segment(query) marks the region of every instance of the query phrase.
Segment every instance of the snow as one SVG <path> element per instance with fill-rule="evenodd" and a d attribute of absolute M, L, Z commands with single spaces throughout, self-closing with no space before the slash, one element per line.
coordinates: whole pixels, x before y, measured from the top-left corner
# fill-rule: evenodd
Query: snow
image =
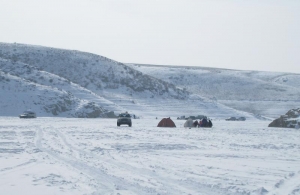
<path fill-rule="evenodd" d="M 153 117 L 154 113 L 159 113 L 158 117 L 169 116 L 176 117 L 189 114 L 194 115 L 202 114 L 223 119 L 232 116 L 258 117 L 273 119 L 277 118 L 288 110 L 295 108 L 299 105 L 300 89 L 300 74 L 254 71 L 244 71 L 213 68 L 178 66 L 166 66 L 131 64 L 126 64 L 101 56 L 85 52 L 13 43 L 15 44 L 0 43 L 0 116 L 17 116 L 25 110 L 30 109 L 36 112 L 38 117 L 102 117 L 111 111 L 118 113 L 126 111 L 145 117 Z"/>
<path fill-rule="evenodd" d="M 117 128 L 116 119 L 87 119 L 39 117 L 35 119 L 20 119 L 16 117 L 0 117 L 0 193 L 13 195 L 22 194 L 51 194 L 122 195 L 153 195 L 162 195 L 205 194 L 216 195 L 237 194 L 241 195 L 256 194 L 273 194 L 277 195 L 286 194 L 300 194 L 300 131 L 296 129 L 267 128 L 269 121 L 261 121 L 253 118 L 246 121 L 235 121 L 213 120 L 213 128 L 183 128 L 184 121 L 172 118 L 177 128 L 157 128 L 159 119 L 151 118 L 133 120 L 133 127 L 122 126 Z"/>
<path fill-rule="evenodd" d="M 204 98 L 209 99 L 238 110 L 261 115 L 272 118 L 276 118 L 287 111 L 296 107 L 299 103 L 300 92 L 299 88 L 300 78 L 300 74 L 256 71 L 246 71 L 223 69 L 200 67 L 176 66 L 149 65 L 137 64 L 126 64 L 129 66 L 143 73 L 173 84 L 180 88 L 185 89 L 193 94 L 197 94 Z"/>
<path fill-rule="evenodd" d="M 300 94 L 300 74 L 253 71 L 243 71 L 213 68 L 124 64 L 105 57 L 83 52 L 19 44 L 0 44 L 0 194 L 33 194 L 140 195 L 230 195 L 263 195 L 300 194 L 300 135 L 299 126 L 294 129 L 272 128 L 267 127 L 271 120 L 298 106 Z M 98 117 L 109 111 L 117 113 L 126 111 L 140 118 L 133 121 L 133 127 L 122 126 L 117 128 L 116 119 L 95 118 L 91 119 L 66 118 L 83 116 Z M 205 115 L 213 120 L 213 128 L 183 128 L 184 120 L 175 120 L 182 115 L 188 116 Z M 156 127 L 161 117 L 171 117 L 178 128 L 160 128 Z M 30 109 L 38 114 L 36 119 L 20 119 L 16 117 L 26 109 Z M 230 116 L 246 117 L 246 121 L 224 121 Z"/>

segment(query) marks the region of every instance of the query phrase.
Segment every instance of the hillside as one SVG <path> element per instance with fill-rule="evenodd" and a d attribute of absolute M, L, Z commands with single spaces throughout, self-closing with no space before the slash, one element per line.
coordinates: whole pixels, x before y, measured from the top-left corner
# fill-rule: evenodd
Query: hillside
<path fill-rule="evenodd" d="M 300 100 L 300 74 L 270 72 L 248 71 L 244 71 L 224 69 L 197 67 L 167 66 L 146 65 L 138 64 L 127 64 L 132 67 L 144 73 L 173 84 L 191 93 L 197 94 L 238 110 L 271 117 L 276 117 L 286 110 L 297 107 Z"/>
<path fill-rule="evenodd" d="M 300 81 L 300 74 L 231 70 L 211 68 L 195 67 L 161 66 L 134 64 L 125 64 L 94 54 L 71 50 L 66 50 L 32 45 L 0 43 L 0 57 L 1 89 L 0 116 L 16 116 L 25 110 L 30 109 L 38 112 L 38 116 L 89 117 L 104 117 L 111 115 L 111 111 L 116 113 L 128 111 L 142 117 L 155 117 L 166 116 L 177 117 L 183 115 L 194 115 L 203 114 L 215 118 L 223 118 L 233 116 L 241 116 L 261 118 L 260 115 L 276 118 L 284 111 L 294 108 L 299 103 L 300 91 L 299 87 Z"/>
<path fill-rule="evenodd" d="M 3 98 L 0 107 L 1 108 L 0 115 L 5 116 L 14 116 L 19 114 L 23 110 L 29 109 L 38 110 L 40 116 L 96 117 L 101 117 L 113 110 L 116 113 L 126 111 L 145 117 L 150 116 L 157 116 L 157 113 L 164 116 L 172 116 L 204 114 L 217 117 L 226 117 L 233 114 L 238 115 L 249 115 L 249 114 L 237 111 L 205 98 L 200 95 L 194 94 L 171 83 L 134 69 L 127 65 L 98 55 L 83 52 L 20 44 L 14 44 L 0 43 L 0 67 L 4 80 L 10 77 L 17 79 L 23 85 L 19 87 L 14 87 L 13 79 L 8 79 L 7 83 L 3 84 L 1 94 Z M 29 86 L 33 86 L 36 90 L 31 92 L 26 91 Z M 61 96 L 63 93 L 67 98 L 66 103 Z"/>
<path fill-rule="evenodd" d="M 0 94 L 1 116 L 13 116 L 21 113 L 25 110 L 34 110 L 40 116 L 54 116 L 77 117 L 92 117 L 105 116 L 109 112 L 93 102 L 79 98 L 73 95 L 70 91 L 77 90 L 77 92 L 84 91 L 71 86 L 68 91 L 63 89 L 67 82 L 48 73 L 37 71 L 33 68 L 29 68 L 27 73 L 22 77 L 11 75 L 17 72 L 12 71 L 6 72 L 6 69 L 0 71 L 0 84 L 1 92 Z M 26 72 L 26 68 L 17 67 L 16 70 Z M 4 64 L 8 65 L 11 64 L 2 60 L 1 59 L 0 64 Z M 47 85 L 46 82 L 52 83 L 56 83 L 56 85 Z M 61 84 L 61 88 L 54 87 L 59 84 Z M 37 83 L 38 79 L 45 82 Z M 16 67 L 21 64 L 15 64 Z"/>
<path fill-rule="evenodd" d="M 162 95 L 168 97 L 168 96 L 180 99 L 186 98 L 187 93 L 177 89 L 175 86 L 166 82 L 144 75 L 140 72 L 130 68 L 123 64 L 112 60 L 105 57 L 83 52 L 50 48 L 45 47 L 33 46 L 18 44 L 0 44 L 0 58 L 11 60 L 13 62 L 20 62 L 57 75 L 81 86 L 96 92 L 99 94 L 110 97 L 110 93 L 106 91 L 119 88 L 123 95 L 130 96 L 135 95 L 131 92 L 142 92 L 145 97 L 148 95 Z"/>

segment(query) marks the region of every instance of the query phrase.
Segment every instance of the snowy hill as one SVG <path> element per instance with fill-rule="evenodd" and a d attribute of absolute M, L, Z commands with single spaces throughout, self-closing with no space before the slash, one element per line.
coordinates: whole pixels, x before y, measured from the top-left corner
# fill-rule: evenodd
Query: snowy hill
<path fill-rule="evenodd" d="M 152 97 L 158 96 L 179 99 L 185 99 L 189 93 L 178 89 L 173 85 L 148 76 L 132 69 L 121 63 L 116 62 L 101 56 L 81 52 L 26 45 L 18 44 L 8 44 L 0 43 L 0 68 L 3 73 L 7 73 L 24 79 L 30 81 L 34 85 L 48 86 L 67 93 L 75 97 L 79 100 L 89 103 L 96 103 L 97 106 L 113 111 L 123 111 L 127 109 L 114 103 L 113 101 L 118 102 L 124 100 L 128 102 L 134 102 L 135 96 L 139 98 Z M 10 109 L 11 111 L 1 109 L 1 115 L 12 114 L 17 114 L 15 109 Z M 21 109 L 26 109 L 29 105 L 20 106 Z M 20 97 L 16 102 L 24 102 Z M 2 103 L 9 107 L 12 103 Z M 77 102 L 78 105 L 82 105 L 82 103 Z M 10 99 L 6 94 L 6 99 Z M 67 115 L 73 115 L 71 112 Z"/>
<path fill-rule="evenodd" d="M 127 111 L 143 116 L 157 116 L 157 112 L 165 116 L 178 116 L 183 114 L 190 115 L 203 114 L 221 117 L 225 117 L 229 116 L 233 113 L 237 115 L 247 115 L 247 113 L 240 113 L 240 112 L 199 96 L 193 94 L 170 83 L 138 71 L 126 65 L 101 56 L 82 52 L 19 44 L 14 44 L 0 43 L 0 66 L 1 74 L 6 83 L 1 83 L 2 89 L 1 94 L 2 98 L 0 115 L 5 116 L 14 116 L 29 108 L 38 112 L 38 116 L 98 117 L 110 111 L 118 112 Z M 12 81 L 17 80 L 21 83 L 19 87 L 15 87 L 17 81 L 13 82 Z M 35 88 L 35 91 L 29 91 L 26 89 L 31 87 Z M 68 98 L 62 98 L 63 95 Z M 6 77 L 15 78 L 10 79 Z M 186 106 L 194 105 L 190 107 Z"/>
<path fill-rule="evenodd" d="M 267 72 L 251 71 L 244 71 L 224 69 L 197 67 L 167 66 L 146 65 L 138 64 L 127 64 L 132 67 L 144 73 L 171 83 L 192 93 L 197 94 L 233 108 L 247 112 L 272 117 L 277 117 L 283 112 L 292 108 L 297 107 L 300 101 L 300 74 L 288 73 Z"/>
<path fill-rule="evenodd" d="M 112 111 L 116 113 L 128 111 L 142 117 L 156 117 L 165 116 L 177 117 L 183 115 L 197 115 L 201 114 L 216 118 L 223 118 L 231 116 L 260 117 L 259 115 L 264 115 L 275 118 L 284 110 L 294 108 L 300 94 L 299 85 L 300 75 L 294 74 L 246 71 L 228 70 L 209 68 L 162 66 L 151 66 L 120 63 L 102 56 L 78 51 L 58 49 L 32 45 L 0 43 L 0 71 L 2 80 L 1 85 L 0 116 L 15 116 L 24 110 L 31 109 L 37 112 L 38 116 L 90 117 L 101 117 Z"/>
<path fill-rule="evenodd" d="M 0 71 L 0 82 L 1 92 L 0 94 L 1 116 L 12 116 L 22 112 L 25 110 L 31 109 L 37 112 L 38 116 L 56 116 L 77 117 L 81 117 L 104 116 L 108 111 L 102 108 L 93 102 L 88 101 L 74 96 L 70 91 L 66 91 L 61 88 L 57 88 L 50 85 L 38 84 L 35 79 L 38 77 L 46 82 L 59 83 L 60 81 L 63 86 L 64 81 L 46 73 L 36 72 L 31 69 L 27 70 L 31 72 L 22 77 L 14 76 L 10 74 L 15 72 L 6 73 L 6 72 Z M 30 77 L 30 73 L 37 73 L 36 77 Z M 25 69 L 20 68 L 16 70 L 20 70 L 24 71 Z M 2 60 L 0 63 L 4 63 Z M 5 64 L 9 64 L 6 61 Z M 78 92 L 80 92 L 79 88 Z"/>

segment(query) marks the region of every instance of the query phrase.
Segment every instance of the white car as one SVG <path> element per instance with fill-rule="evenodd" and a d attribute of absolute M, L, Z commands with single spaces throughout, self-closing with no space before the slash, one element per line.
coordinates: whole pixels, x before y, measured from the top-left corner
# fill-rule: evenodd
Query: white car
<path fill-rule="evenodd" d="M 36 118 L 36 113 L 32 111 L 27 111 L 23 112 L 20 116 L 19 114 L 19 118 Z"/>

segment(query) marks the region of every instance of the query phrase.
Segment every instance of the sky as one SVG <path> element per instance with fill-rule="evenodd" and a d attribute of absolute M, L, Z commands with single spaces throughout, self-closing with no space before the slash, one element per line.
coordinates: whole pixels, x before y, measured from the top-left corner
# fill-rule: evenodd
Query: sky
<path fill-rule="evenodd" d="M 83 51 L 101 55 L 123 63 L 133 63 L 167 65 L 183 65 L 248 70 L 291 72 L 300 73 L 300 0 L 253 0 L 249 1 L 241 0 L 25 0 L 0 0 L 0 42 L 13 43 L 19 43 Z"/>

